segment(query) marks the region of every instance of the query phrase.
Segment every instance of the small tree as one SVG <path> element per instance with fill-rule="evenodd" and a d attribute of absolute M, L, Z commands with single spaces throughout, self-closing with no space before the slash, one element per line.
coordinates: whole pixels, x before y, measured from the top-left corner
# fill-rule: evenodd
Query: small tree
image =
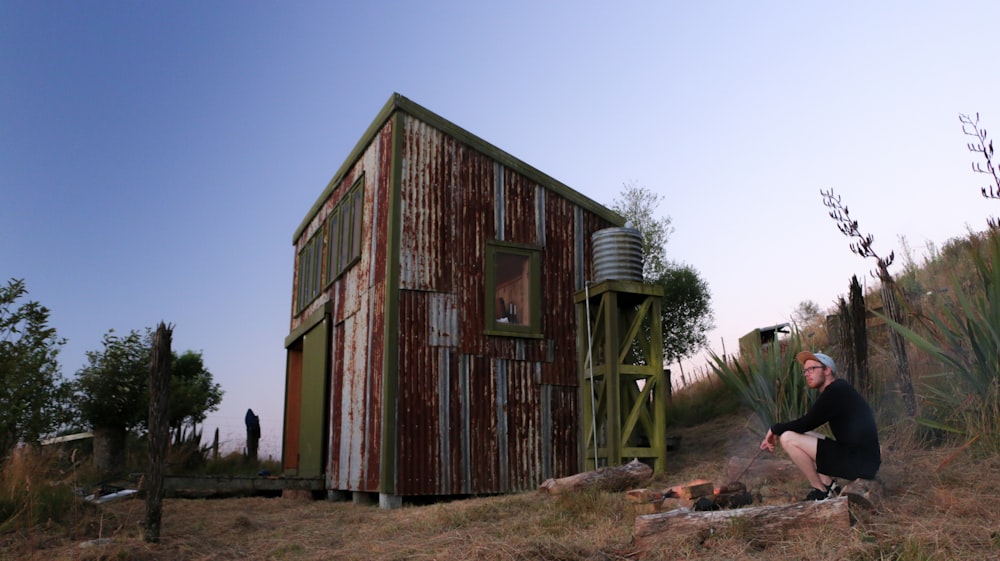
<path fill-rule="evenodd" d="M 83 423 L 93 428 L 95 435 L 94 464 L 101 473 L 113 473 L 123 469 L 126 437 L 129 431 L 146 428 L 149 396 L 148 374 L 152 342 L 152 330 L 147 328 L 143 335 L 134 330 L 124 337 L 117 336 L 112 329 L 104 337 L 102 350 L 87 352 L 88 364 L 78 372 L 77 380 L 73 383 L 74 403 Z M 205 367 L 201 353 L 188 350 L 181 354 L 171 353 L 170 399 L 168 413 L 168 424 L 173 444 L 191 444 L 196 451 L 201 440 L 196 426 L 203 422 L 209 412 L 216 411 L 222 399 L 223 391 Z"/>
<path fill-rule="evenodd" d="M 214 383 L 212 375 L 204 365 L 202 353 L 189 350 L 180 355 L 173 353 L 171 371 L 170 405 L 169 423 L 173 443 L 178 444 L 190 436 L 196 434 L 197 425 L 204 421 L 208 413 L 216 411 L 221 403 L 224 393 L 219 384 Z"/>
<path fill-rule="evenodd" d="M 615 199 L 612 204 L 612 208 L 626 219 L 642 236 L 643 264 L 643 276 L 648 282 L 660 279 L 669 267 L 665 246 L 674 230 L 669 216 L 657 218 L 654 214 L 663 197 L 634 182 L 624 184 L 620 199 Z"/>
<path fill-rule="evenodd" d="M 74 384 L 74 401 L 83 422 L 90 426 L 94 433 L 94 466 L 101 474 L 112 474 L 122 471 L 125 466 L 125 448 L 128 431 L 144 424 L 148 409 L 148 376 L 151 344 L 151 335 L 148 329 L 144 335 L 134 330 L 124 337 L 118 336 L 111 330 L 103 337 L 102 350 L 86 352 L 87 364 L 79 370 Z"/>
<path fill-rule="evenodd" d="M 664 347 L 664 360 L 666 364 L 671 364 L 689 356 L 707 345 L 707 332 L 714 327 L 714 322 L 708 285 L 692 266 L 672 264 L 656 281 L 665 289 L 662 304 L 662 327 Z"/>
<path fill-rule="evenodd" d="M 800 330 L 805 326 L 813 322 L 822 315 L 818 304 L 811 300 L 805 300 L 798 304 L 792 314 L 792 320 Z"/>
<path fill-rule="evenodd" d="M 36 442 L 42 437 L 55 431 L 65 419 L 66 385 L 61 375 L 57 357 L 65 340 L 58 337 L 56 329 L 48 326 L 49 310 L 35 301 L 19 301 L 28 293 L 23 280 L 10 279 L 6 286 L 0 286 L 0 460 L 4 457 L 20 442 Z"/>
<path fill-rule="evenodd" d="M 664 363 L 670 364 L 691 356 L 707 344 L 707 332 L 714 327 L 714 318 L 711 308 L 711 297 L 708 285 L 692 266 L 667 260 L 665 246 L 673 230 L 670 217 L 655 218 L 654 214 L 662 197 L 635 183 L 624 184 L 621 200 L 615 200 L 612 207 L 639 231 L 643 240 L 643 275 L 646 282 L 660 284 L 664 289 L 661 310 L 664 345 Z"/>

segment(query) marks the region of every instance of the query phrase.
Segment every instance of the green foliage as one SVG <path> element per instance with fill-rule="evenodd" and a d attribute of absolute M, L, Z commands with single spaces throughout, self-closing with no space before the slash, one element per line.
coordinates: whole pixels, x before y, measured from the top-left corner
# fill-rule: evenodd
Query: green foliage
<path fill-rule="evenodd" d="M 111 330 L 103 337 L 102 350 L 86 352 L 87 364 L 77 372 L 77 378 L 73 384 L 75 404 L 84 423 L 95 428 L 112 428 L 130 430 L 142 425 L 148 413 L 148 379 L 151 342 L 151 334 L 148 329 L 144 335 L 134 330 L 124 337 L 118 336 Z"/>
<path fill-rule="evenodd" d="M 643 277 L 648 280 L 660 278 L 668 268 L 665 248 L 673 229 L 670 216 L 655 218 L 654 213 L 663 197 L 636 183 L 632 182 L 623 185 L 621 200 L 615 199 L 610 207 L 623 216 L 641 234 L 643 242 Z"/>
<path fill-rule="evenodd" d="M 707 283 L 700 277 L 695 269 L 687 265 L 671 264 L 656 281 L 665 289 L 661 307 L 664 363 L 670 364 L 690 356 L 707 345 L 707 332 L 714 327 L 714 318 L 711 308 L 711 297 Z"/>
<path fill-rule="evenodd" d="M 654 213 L 663 197 L 635 183 L 623 185 L 622 199 L 614 201 L 612 208 L 623 216 L 641 234 L 643 241 L 643 276 L 646 282 L 659 284 L 665 289 L 661 307 L 664 363 L 670 364 L 691 356 L 707 345 L 707 332 L 714 327 L 714 318 L 711 308 L 711 295 L 707 282 L 703 280 L 692 266 L 667 260 L 665 246 L 673 230 L 670 217 L 655 218 Z M 632 351 L 638 358 L 645 355 L 637 349 Z M 643 327 L 648 342 L 649 325 Z"/>
<path fill-rule="evenodd" d="M 123 427 L 129 430 L 144 428 L 148 411 L 148 382 L 151 347 L 151 331 L 147 329 L 144 335 L 134 330 L 124 337 L 116 335 L 113 330 L 104 335 L 103 350 L 87 352 L 88 364 L 80 370 L 74 385 L 76 405 L 84 422 L 92 427 Z M 180 355 L 173 353 L 172 359 L 169 410 L 169 425 L 176 440 L 205 419 L 208 413 L 217 410 L 224 392 L 205 367 L 201 353 L 188 350 Z"/>
<path fill-rule="evenodd" d="M 175 442 L 183 441 L 185 434 L 195 434 L 196 425 L 203 422 L 209 412 L 217 411 L 224 393 L 219 384 L 213 382 L 212 374 L 205 368 L 202 353 L 189 350 L 178 356 L 175 352 L 172 359 L 169 410 L 169 425 Z"/>
<path fill-rule="evenodd" d="M 972 436 L 981 436 L 996 449 L 1000 449 L 1000 232 L 991 231 L 986 241 L 988 255 L 983 255 L 974 245 L 969 248 L 968 255 L 975 268 L 974 286 L 968 286 L 953 276 L 953 294 L 955 305 L 942 307 L 921 317 L 924 329 L 917 330 L 885 317 L 886 322 L 912 344 L 932 357 L 944 367 L 944 372 L 925 386 L 930 409 L 921 421 L 926 426 L 960 432 Z"/>
<path fill-rule="evenodd" d="M 23 280 L 10 279 L 6 286 L 0 286 L 0 458 L 4 457 L 20 442 L 36 442 L 42 437 L 51 433 L 65 420 L 63 405 L 67 387 L 60 374 L 57 356 L 65 340 L 58 337 L 55 329 L 48 326 L 49 310 L 35 301 L 17 303 L 28 293 Z"/>
<path fill-rule="evenodd" d="M 763 433 L 776 422 L 796 418 L 804 414 L 816 393 L 809 389 L 795 356 L 802 348 L 798 331 L 787 339 L 779 341 L 766 347 L 750 350 L 750 356 L 733 360 L 710 353 L 711 366 L 713 371 L 731 391 L 737 395 L 743 405 L 752 411 L 758 422 L 757 429 Z"/>

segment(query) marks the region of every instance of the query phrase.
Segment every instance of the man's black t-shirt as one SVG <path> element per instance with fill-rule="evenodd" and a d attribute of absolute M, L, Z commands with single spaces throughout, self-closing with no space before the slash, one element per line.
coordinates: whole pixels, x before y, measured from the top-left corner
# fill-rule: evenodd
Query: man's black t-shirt
<path fill-rule="evenodd" d="M 774 424 L 771 428 L 771 432 L 776 435 L 789 431 L 804 433 L 817 428 L 825 423 L 829 423 L 830 429 L 839 448 L 852 458 L 851 464 L 857 467 L 849 471 L 858 471 L 856 477 L 873 477 L 881 462 L 880 451 L 876 424 L 871 409 L 865 400 L 847 381 L 838 378 L 828 385 L 804 416 L 788 422 Z M 818 467 L 822 468 L 824 454 L 833 451 L 831 446 L 821 445 L 818 450 L 817 461 Z"/>

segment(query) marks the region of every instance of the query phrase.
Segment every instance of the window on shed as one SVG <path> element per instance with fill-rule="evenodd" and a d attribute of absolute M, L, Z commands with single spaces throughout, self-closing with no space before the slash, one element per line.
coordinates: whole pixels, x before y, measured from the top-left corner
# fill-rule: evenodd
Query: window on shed
<path fill-rule="evenodd" d="M 310 239 L 299 253 L 298 258 L 298 268 L 296 310 L 301 311 L 320 294 L 322 283 L 322 249 L 323 233 L 320 229 Z"/>
<path fill-rule="evenodd" d="M 327 279 L 328 283 L 332 283 L 339 274 L 340 270 L 339 265 L 340 216 L 339 207 L 327 218 Z"/>
<path fill-rule="evenodd" d="M 327 274 L 327 282 L 332 282 L 360 259 L 362 238 L 364 185 L 364 178 L 362 174 L 355 182 L 350 190 L 344 196 L 328 217 L 327 226 L 328 237 Z"/>
<path fill-rule="evenodd" d="M 487 332 L 496 335 L 507 335 L 531 337 L 541 337 L 540 313 L 541 293 L 540 249 L 536 247 L 502 242 L 493 242 L 488 244 L 486 253 L 487 289 L 486 302 Z"/>

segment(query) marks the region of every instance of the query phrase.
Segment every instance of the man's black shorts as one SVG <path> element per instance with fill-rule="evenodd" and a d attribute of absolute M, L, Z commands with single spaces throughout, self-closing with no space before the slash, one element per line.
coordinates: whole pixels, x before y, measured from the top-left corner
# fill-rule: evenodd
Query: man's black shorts
<path fill-rule="evenodd" d="M 853 480 L 858 478 L 869 479 L 874 479 L 881 462 L 880 458 L 861 448 L 845 445 L 829 438 L 818 440 L 816 463 L 818 472 L 829 476 Z"/>

